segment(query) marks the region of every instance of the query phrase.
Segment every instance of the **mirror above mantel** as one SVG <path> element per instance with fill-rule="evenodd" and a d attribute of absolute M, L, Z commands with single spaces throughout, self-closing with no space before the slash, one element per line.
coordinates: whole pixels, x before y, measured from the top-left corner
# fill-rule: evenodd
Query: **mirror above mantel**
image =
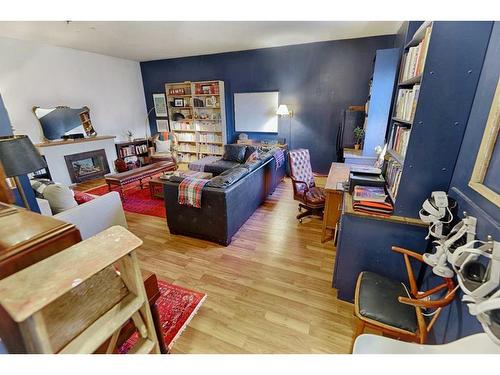
<path fill-rule="evenodd" d="M 57 141 L 63 139 L 74 139 L 98 136 L 92 125 L 90 118 L 90 109 L 86 106 L 79 108 L 72 108 L 65 106 L 59 106 L 51 108 L 43 108 L 34 106 L 33 111 L 41 126 L 44 137 L 46 141 Z"/>

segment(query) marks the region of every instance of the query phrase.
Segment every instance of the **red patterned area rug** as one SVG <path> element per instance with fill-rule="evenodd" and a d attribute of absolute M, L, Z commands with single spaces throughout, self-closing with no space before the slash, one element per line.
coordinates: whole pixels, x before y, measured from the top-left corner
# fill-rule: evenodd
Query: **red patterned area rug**
<path fill-rule="evenodd" d="M 125 211 L 159 217 L 166 218 L 166 212 L 164 202 L 162 199 L 155 198 L 151 198 L 149 187 L 145 184 L 143 189 L 140 189 L 138 182 L 136 185 L 124 191 L 124 200 L 122 200 L 122 204 Z M 107 185 L 105 185 L 85 191 L 86 193 L 101 196 L 107 194 L 109 191 Z"/>
<path fill-rule="evenodd" d="M 162 280 L 158 280 L 158 284 L 161 295 L 156 302 L 162 327 L 165 344 L 170 350 L 176 340 L 182 333 L 203 303 L 206 298 L 206 294 L 190 290 L 176 285 L 170 284 Z M 138 334 L 137 332 L 119 348 L 119 353 L 124 354 L 130 350 L 138 340 Z"/>

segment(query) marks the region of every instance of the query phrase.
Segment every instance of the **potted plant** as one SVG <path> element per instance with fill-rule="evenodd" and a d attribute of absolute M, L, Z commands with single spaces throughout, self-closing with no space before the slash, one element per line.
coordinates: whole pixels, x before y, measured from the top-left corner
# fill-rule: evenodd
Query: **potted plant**
<path fill-rule="evenodd" d="M 364 129 L 360 127 L 355 127 L 353 130 L 354 137 L 356 142 L 354 146 L 355 150 L 359 150 L 361 146 L 361 143 L 363 140 L 365 133 Z"/>
<path fill-rule="evenodd" d="M 130 130 L 129 130 L 126 132 L 129 142 L 132 142 L 133 140 L 133 132 Z"/>

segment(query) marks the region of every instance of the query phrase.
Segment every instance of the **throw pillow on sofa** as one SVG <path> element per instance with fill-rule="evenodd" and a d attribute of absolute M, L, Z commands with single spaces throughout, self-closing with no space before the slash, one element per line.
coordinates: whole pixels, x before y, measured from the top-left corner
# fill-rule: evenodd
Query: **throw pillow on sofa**
<path fill-rule="evenodd" d="M 30 181 L 37 197 L 48 201 L 53 214 L 56 214 L 77 206 L 78 204 L 74 197 L 74 192 L 68 187 L 60 183 L 56 183 L 46 179 L 34 179 Z"/>
<path fill-rule="evenodd" d="M 249 173 L 248 168 L 242 167 L 236 167 L 225 171 L 218 176 L 212 178 L 206 185 L 207 186 L 217 188 L 226 188 L 230 186 L 239 180 L 244 176 Z"/>
<path fill-rule="evenodd" d="M 78 204 L 79 205 L 83 204 L 95 199 L 96 197 L 90 194 L 83 192 L 79 191 L 75 191 L 74 194 L 74 198 Z"/>
<path fill-rule="evenodd" d="M 245 162 L 245 158 L 246 146 L 237 145 L 233 144 L 227 144 L 229 145 L 224 145 L 224 149 L 223 160 L 236 162 L 240 163 L 244 163 Z"/>
<path fill-rule="evenodd" d="M 171 150 L 171 141 L 169 140 L 164 141 L 158 140 L 156 140 L 155 143 L 156 152 L 159 153 L 169 153 Z"/>
<path fill-rule="evenodd" d="M 249 158 L 257 158 L 258 156 L 258 148 L 250 145 L 246 147 L 245 156 L 245 162 L 249 161 Z"/>

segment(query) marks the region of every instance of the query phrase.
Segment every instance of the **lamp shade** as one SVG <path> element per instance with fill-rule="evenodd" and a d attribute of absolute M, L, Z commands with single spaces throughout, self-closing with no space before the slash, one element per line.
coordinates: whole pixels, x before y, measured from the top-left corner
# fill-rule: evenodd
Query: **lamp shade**
<path fill-rule="evenodd" d="M 3 166 L 7 177 L 13 177 L 22 175 L 36 171 L 46 167 L 47 165 L 45 161 L 41 156 L 27 135 L 17 135 L 15 136 L 4 136 L 0 137 L 0 162 Z"/>
<path fill-rule="evenodd" d="M 288 108 L 286 104 L 280 104 L 276 112 L 277 115 L 284 116 L 288 116 L 290 113 Z"/>

